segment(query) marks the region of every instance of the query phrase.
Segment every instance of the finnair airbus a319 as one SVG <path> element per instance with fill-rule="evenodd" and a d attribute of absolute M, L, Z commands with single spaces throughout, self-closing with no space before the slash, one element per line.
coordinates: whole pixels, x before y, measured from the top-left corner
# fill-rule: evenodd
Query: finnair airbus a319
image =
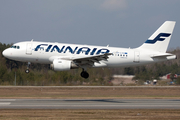
<path fill-rule="evenodd" d="M 103 46 L 95 46 L 85 45 L 71 44 L 59 43 L 43 42 L 39 42 L 31 40 L 31 41 L 20 42 L 13 44 L 11 48 L 4 50 L 2 54 L 6 57 L 13 60 L 25 62 L 28 62 L 28 66 L 25 72 L 29 74 L 29 66 L 30 62 L 46 64 L 50 64 L 51 68 L 56 71 L 63 71 L 72 69 L 77 68 L 82 68 L 81 76 L 88 79 L 89 75 L 86 70 L 89 67 L 119 67 L 134 66 L 141 65 L 169 60 L 176 59 L 176 55 L 171 54 L 166 52 L 176 21 L 166 21 L 149 37 L 147 41 L 137 48 L 132 49 L 128 48 L 122 48 Z"/>

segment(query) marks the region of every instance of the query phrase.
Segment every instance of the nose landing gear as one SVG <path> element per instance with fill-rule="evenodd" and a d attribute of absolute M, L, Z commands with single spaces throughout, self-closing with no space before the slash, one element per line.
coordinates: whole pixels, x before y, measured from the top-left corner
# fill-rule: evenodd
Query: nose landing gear
<path fill-rule="evenodd" d="M 25 71 L 25 73 L 29 73 L 30 72 L 29 67 L 31 63 L 29 62 L 28 61 L 27 68 Z"/>
<path fill-rule="evenodd" d="M 30 72 L 28 68 L 27 70 L 26 68 L 25 73 L 29 73 Z"/>

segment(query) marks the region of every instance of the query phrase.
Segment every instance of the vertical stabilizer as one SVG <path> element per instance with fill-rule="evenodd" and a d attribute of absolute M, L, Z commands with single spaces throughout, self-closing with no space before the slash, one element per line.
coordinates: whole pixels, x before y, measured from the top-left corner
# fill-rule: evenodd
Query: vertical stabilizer
<path fill-rule="evenodd" d="M 174 27 L 176 22 L 174 21 L 167 21 L 165 22 L 150 36 L 147 41 L 140 46 L 139 49 L 146 49 L 154 51 L 162 52 L 165 53 L 167 49 L 168 45 L 172 35 Z"/>

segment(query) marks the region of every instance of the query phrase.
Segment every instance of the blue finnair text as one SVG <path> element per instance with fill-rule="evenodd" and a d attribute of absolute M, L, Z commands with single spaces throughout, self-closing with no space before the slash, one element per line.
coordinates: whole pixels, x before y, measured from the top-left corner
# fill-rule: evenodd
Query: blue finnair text
<path fill-rule="evenodd" d="M 68 53 L 68 52 L 72 54 L 79 54 L 84 53 L 86 55 L 95 55 L 108 53 L 111 51 L 105 48 L 100 49 L 94 48 L 93 49 L 86 47 L 81 47 L 79 48 L 78 46 L 74 48 L 73 48 L 70 46 L 62 46 L 60 47 L 56 45 L 40 44 L 41 45 L 37 45 L 35 49 L 33 50 L 36 51 L 43 49 L 44 51 L 44 47 L 48 47 L 45 49 L 45 52 L 55 52 L 55 51 L 59 53 Z"/>

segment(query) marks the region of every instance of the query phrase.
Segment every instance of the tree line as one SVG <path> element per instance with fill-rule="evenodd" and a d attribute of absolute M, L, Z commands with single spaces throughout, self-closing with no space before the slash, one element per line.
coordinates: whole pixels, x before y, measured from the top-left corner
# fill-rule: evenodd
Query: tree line
<path fill-rule="evenodd" d="M 14 84 L 21 86 L 51 86 L 72 85 L 112 85 L 111 81 L 114 74 L 133 75 L 135 75 L 134 79 L 146 81 L 146 80 L 159 79 L 159 76 L 160 77 L 169 73 L 178 74 L 180 74 L 180 58 L 179 60 L 180 54 L 180 49 L 178 48 L 175 49 L 170 51 L 169 52 L 177 55 L 178 59 L 164 62 L 147 65 L 136 67 L 114 68 L 90 68 L 89 67 L 88 72 L 91 76 L 87 79 L 81 78 L 80 74 L 82 70 L 80 69 L 75 69 L 68 71 L 54 71 L 50 69 L 49 65 L 41 64 L 37 64 L 31 63 L 30 68 L 30 73 L 25 73 L 25 69 L 27 68 L 27 63 L 26 63 L 10 60 L 6 58 L 2 55 L 2 51 L 7 48 L 11 46 L 13 44 L 4 44 L 0 43 L 0 85 L 16 85 Z"/>

